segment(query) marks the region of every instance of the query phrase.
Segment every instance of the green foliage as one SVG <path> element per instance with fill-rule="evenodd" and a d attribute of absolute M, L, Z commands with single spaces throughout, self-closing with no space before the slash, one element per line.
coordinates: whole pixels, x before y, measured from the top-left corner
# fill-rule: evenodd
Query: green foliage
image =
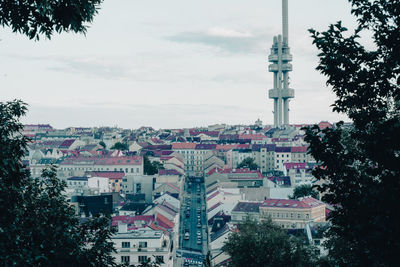
<path fill-rule="evenodd" d="M 244 266 L 253 267 L 257 267 L 262 266 L 267 267 L 294 266 L 298 267 L 307 266 L 315 266 L 316 261 L 316 257 L 313 253 L 313 250 L 300 238 L 288 235 L 285 231 L 275 224 L 270 220 L 259 222 L 248 220 L 239 226 L 239 232 L 233 232 L 223 246 L 223 251 L 230 255 L 231 259 L 230 267 L 240 267 Z"/>
<path fill-rule="evenodd" d="M 336 128 L 321 130 L 316 126 L 307 130 L 305 139 L 310 145 L 308 150 L 322 167 L 315 169 L 313 173 L 315 177 L 326 182 L 317 189 L 326 193 L 323 200 L 338 207 L 330 214 L 332 226 L 327 233 L 328 241 L 327 246 L 330 250 L 329 256 L 341 266 L 398 266 L 397 256 L 400 249 L 400 221 L 397 204 L 400 200 L 400 105 L 400 0 L 375 0 L 369 1 L 351 0 L 352 12 L 357 18 L 358 26 L 354 33 L 350 33 L 340 22 L 330 26 L 327 31 L 321 33 L 310 29 L 314 43 L 320 51 L 318 70 L 328 78 L 327 83 L 338 97 L 332 106 L 334 111 L 346 114 L 353 122 L 351 126 L 345 127 L 343 123 L 338 123 Z M 370 31 L 375 46 L 374 50 L 368 50 L 359 42 L 361 33 Z"/>
<path fill-rule="evenodd" d="M 94 15 L 98 13 L 99 7 L 103 0 L 60 0 L 56 1 L 44 0 L 40 1 L 24 0 L 0 0 L 0 25 L 4 27 L 10 27 L 13 32 L 17 32 L 25 35 L 32 39 L 39 40 L 40 35 L 44 35 L 46 38 L 50 39 L 54 32 L 60 33 L 65 32 L 86 33 L 87 27 L 86 23 L 92 23 Z"/>
<path fill-rule="evenodd" d="M 127 143 L 116 142 L 111 148 L 111 149 L 120 150 L 124 151 L 129 150 L 129 147 Z"/>
<path fill-rule="evenodd" d="M 145 155 L 143 156 L 144 170 L 144 174 L 147 175 L 153 175 L 158 173 L 158 170 L 163 169 L 164 169 L 163 164 L 159 162 L 155 161 L 151 162 L 147 156 Z"/>
<path fill-rule="evenodd" d="M 100 141 L 99 144 L 99 145 L 103 147 L 103 149 L 106 149 L 106 143 L 105 145 L 104 141 Z"/>
<path fill-rule="evenodd" d="M 249 157 L 248 157 L 244 159 L 243 159 L 241 163 L 238 166 L 238 168 L 247 168 L 251 170 L 256 170 L 258 169 L 258 165 L 255 163 L 253 158 Z"/>
<path fill-rule="evenodd" d="M 41 179 L 32 179 L 28 170 L 21 161 L 27 146 L 28 139 L 18 133 L 24 128 L 18 119 L 26 113 L 26 104 L 20 101 L 13 101 L 6 103 L 0 103 L 0 145 L 0 208 L 0 262 L 5 266 L 94 266 L 116 266 L 110 252 L 114 251 L 113 244 L 109 240 L 114 231 L 109 227 L 110 218 L 100 215 L 89 220 L 81 225 L 75 215 L 74 209 L 67 202 L 63 194 L 66 185 L 65 181 L 60 181 L 56 176 L 56 170 L 54 166 L 44 170 Z"/>
<path fill-rule="evenodd" d="M 295 187 L 293 194 L 293 196 L 290 196 L 290 199 L 297 199 L 301 197 L 310 196 L 316 199 L 319 199 L 318 192 L 315 191 L 311 185 L 305 184 L 306 185 L 302 185 Z"/>

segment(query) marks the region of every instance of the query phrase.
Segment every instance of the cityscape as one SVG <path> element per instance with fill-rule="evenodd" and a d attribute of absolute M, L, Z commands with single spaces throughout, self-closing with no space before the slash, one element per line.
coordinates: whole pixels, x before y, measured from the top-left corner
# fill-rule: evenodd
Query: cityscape
<path fill-rule="evenodd" d="M 344 21 L 330 22 L 322 33 L 313 26 L 301 35 L 297 32 L 313 15 L 316 23 L 324 21 L 325 14 L 316 14 L 317 2 L 278 0 L 256 4 L 230 3 L 225 13 L 219 7 L 227 3 L 216 3 L 213 10 L 207 0 L 204 6 L 171 1 L 170 5 L 161 2 L 150 20 L 148 3 L 127 3 L 124 11 L 100 0 L 40 2 L 0 0 L 0 23 L 5 34 L 0 40 L 7 63 L 0 63 L 0 85 L 4 94 L 0 103 L 0 266 L 233 267 L 287 267 L 399 266 L 397 256 L 400 249 L 400 221 L 397 210 L 400 191 L 400 0 L 343 1 L 318 3 L 332 9 L 325 17 L 333 16 L 336 11 L 348 11 Z M 90 35 L 92 24 L 95 35 L 103 37 L 97 25 L 105 27 L 110 14 L 118 21 L 128 21 L 91 50 L 72 48 L 74 40 L 85 40 L 68 34 Z M 242 28 L 235 30 L 220 26 L 204 29 L 206 19 L 238 26 L 237 21 L 243 20 Z M 268 24 L 261 24 L 261 7 L 269 9 Z M 172 53 L 155 52 L 161 44 L 167 44 Z M 128 28 L 143 27 L 143 32 L 130 35 Z M 180 31 L 165 33 L 157 42 L 156 37 L 166 28 Z M 300 46 L 304 34 L 312 49 Z M 319 94 L 320 81 L 324 81 L 327 92 Z M 174 17 L 178 14 L 186 18 L 188 26 Z M 345 25 L 349 15 L 354 17 L 349 29 Z M 14 35 L 20 35 L 30 40 L 18 42 Z M 30 53 L 19 48 L 33 45 Z M 117 39 L 121 32 L 130 39 Z M 268 34 L 253 27 L 268 28 Z M 256 69 L 267 79 L 251 72 Z M 133 16 L 138 24 L 130 26 Z M 30 61 L 31 73 L 25 72 Z M 306 60 L 315 64 L 311 70 Z M 206 13 L 210 17 L 198 19 Z M 68 39 L 57 39 L 59 34 Z"/>

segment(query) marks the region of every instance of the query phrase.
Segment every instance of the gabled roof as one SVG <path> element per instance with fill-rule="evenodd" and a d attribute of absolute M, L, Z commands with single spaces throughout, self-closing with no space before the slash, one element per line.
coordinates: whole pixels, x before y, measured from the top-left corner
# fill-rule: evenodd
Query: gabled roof
<path fill-rule="evenodd" d="M 158 213 L 156 215 L 156 220 L 159 226 L 160 226 L 167 229 L 172 229 L 174 227 L 174 223 L 164 216 L 162 214 Z"/>
<path fill-rule="evenodd" d="M 217 203 L 208 209 L 207 212 L 208 213 L 215 209 L 216 208 L 222 205 L 222 204 L 223 203 L 219 202 Z"/>

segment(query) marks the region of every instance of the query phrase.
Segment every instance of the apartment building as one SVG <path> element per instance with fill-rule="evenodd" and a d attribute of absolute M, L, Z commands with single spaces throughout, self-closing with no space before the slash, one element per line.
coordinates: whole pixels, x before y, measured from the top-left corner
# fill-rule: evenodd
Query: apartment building
<path fill-rule="evenodd" d="M 263 219 L 271 218 L 274 222 L 286 229 L 304 229 L 307 223 L 312 222 L 325 222 L 325 213 L 326 205 L 322 202 L 311 197 L 306 197 L 295 200 L 285 199 L 266 199 L 260 207 L 260 217 L 263 221 Z"/>
<path fill-rule="evenodd" d="M 145 262 L 149 259 L 158 263 L 160 267 L 170 266 L 168 264 L 171 254 L 170 250 L 171 246 L 171 242 L 169 236 L 160 231 L 144 229 L 136 230 L 128 230 L 127 224 L 120 224 L 118 227 L 118 233 L 112 236 L 111 240 L 113 241 L 116 252 L 112 254 L 116 259 L 116 263 L 120 264 L 123 263 L 136 266 Z"/>
<path fill-rule="evenodd" d="M 143 175 L 143 158 L 140 156 L 132 156 L 110 157 L 99 156 L 85 157 L 74 157 L 72 156 L 67 158 L 61 162 L 58 169 L 58 173 L 59 177 L 64 178 L 74 176 L 83 176 L 85 172 L 92 171 L 120 171 L 126 174 L 135 175 Z"/>

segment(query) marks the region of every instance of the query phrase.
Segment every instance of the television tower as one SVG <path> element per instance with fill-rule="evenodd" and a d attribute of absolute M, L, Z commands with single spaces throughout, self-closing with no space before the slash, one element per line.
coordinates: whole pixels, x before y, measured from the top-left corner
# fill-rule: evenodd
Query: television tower
<path fill-rule="evenodd" d="M 274 100 L 274 127 L 280 128 L 289 127 L 289 99 L 294 97 L 294 90 L 289 88 L 289 71 L 292 71 L 292 65 L 289 63 L 292 61 L 292 57 L 288 43 L 288 0 L 282 0 L 282 35 L 275 36 L 273 39 L 273 44 L 271 49 L 271 53 L 268 58 L 271 63 L 269 66 L 269 71 L 273 73 L 273 89 L 269 89 L 269 98 Z"/>

